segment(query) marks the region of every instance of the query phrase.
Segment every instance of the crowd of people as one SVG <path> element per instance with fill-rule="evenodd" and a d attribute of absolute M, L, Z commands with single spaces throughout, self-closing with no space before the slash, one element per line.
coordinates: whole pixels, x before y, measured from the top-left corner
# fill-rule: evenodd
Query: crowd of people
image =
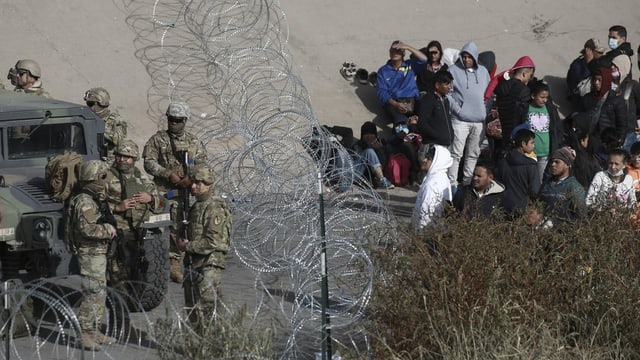
<path fill-rule="evenodd" d="M 198 138 L 184 129 L 192 114 L 187 103 L 176 101 L 170 103 L 167 110 L 167 130 L 160 130 L 147 141 L 141 156 L 138 145 L 127 137 L 127 123 L 117 112 L 110 109 L 111 99 L 107 90 L 101 87 L 86 90 L 83 99 L 87 106 L 104 121 L 105 156 L 100 160 L 92 160 L 81 164 L 78 181 L 68 200 L 64 216 L 66 228 L 65 240 L 78 259 L 84 298 L 78 310 L 78 318 L 82 333 L 82 344 L 86 349 L 99 350 L 103 344 L 114 343 L 116 339 L 105 334 L 101 325 L 105 310 L 108 285 L 121 290 L 123 294 L 129 294 L 130 266 L 125 260 L 130 258 L 140 238 L 145 236 L 142 224 L 153 214 L 170 209 L 172 224 L 170 231 L 170 277 L 173 282 L 184 283 L 185 303 L 195 330 L 201 329 L 212 313 L 220 294 L 221 270 L 225 268 L 225 255 L 229 252 L 232 220 L 230 211 L 225 201 L 213 193 L 213 174 L 207 163 L 206 149 Z M 21 59 L 9 71 L 8 77 L 16 92 L 50 98 L 50 94 L 44 90 L 40 66 L 35 60 Z M 125 331 L 129 332 L 128 314 L 117 314 L 126 306 L 115 306 L 115 315 L 108 320 L 124 320 L 124 324 L 111 324 Z M 117 239 L 117 256 L 107 256 L 109 245 Z M 141 157 L 144 161 L 144 173 L 135 164 Z M 190 270 L 189 276 L 184 276 L 181 260 L 184 256 L 185 268 Z M 116 221 L 101 219 L 110 214 Z M 14 133 L 20 129 L 13 129 L 11 136 L 23 136 Z"/>
<path fill-rule="evenodd" d="M 613 204 L 635 209 L 636 192 L 640 190 L 640 142 L 640 86 L 632 77 L 632 51 L 624 26 L 614 25 L 608 31 L 608 52 L 595 37 L 586 41 L 580 55 L 569 65 L 566 78 L 568 93 L 552 94 L 549 85 L 537 77 L 534 59 L 524 55 L 508 70 L 498 73 L 494 52 L 480 52 L 475 42 L 468 42 L 459 50 L 444 48 L 439 41 L 432 41 L 424 48 L 418 49 L 401 41 L 394 41 L 389 48 L 389 60 L 377 72 L 377 97 L 393 130 L 389 140 L 368 136 L 365 142 L 368 153 L 364 162 L 384 170 L 398 165 L 389 165 L 389 159 L 396 154 L 405 156 L 411 183 L 420 186 L 413 213 L 413 226 L 418 230 L 434 225 L 448 206 L 468 216 L 492 216 L 498 211 L 511 219 L 526 217 L 533 225 L 550 227 L 553 223 L 578 220 L 590 209 L 596 210 Z M 377 171 L 373 184 L 386 189 L 399 184 L 385 172 Z M 567 118 L 561 118 L 552 96 L 566 96 L 570 107 Z M 363 125 L 362 133 L 374 133 L 375 124 L 368 122 Z"/>

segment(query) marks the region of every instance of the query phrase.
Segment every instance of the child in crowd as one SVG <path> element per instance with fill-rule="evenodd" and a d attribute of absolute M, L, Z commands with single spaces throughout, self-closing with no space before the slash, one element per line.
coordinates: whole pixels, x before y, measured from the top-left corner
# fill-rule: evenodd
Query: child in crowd
<path fill-rule="evenodd" d="M 541 179 L 543 179 L 544 172 L 547 166 L 548 158 L 559 146 L 562 136 L 562 125 L 557 108 L 552 102 L 548 101 L 550 97 L 549 86 L 542 81 L 534 80 L 529 84 L 531 91 L 531 99 L 527 110 L 524 114 L 523 123 L 529 125 L 530 129 L 535 134 L 534 149 L 537 158 L 538 170 Z"/>
<path fill-rule="evenodd" d="M 587 206 L 592 207 L 596 209 L 612 205 L 617 203 L 629 208 L 634 208 L 636 203 L 636 199 L 634 182 L 631 176 L 626 172 L 627 159 L 627 155 L 625 151 L 621 149 L 614 149 L 609 152 L 607 170 L 598 172 L 594 177 L 587 193 L 586 202 Z"/>
<path fill-rule="evenodd" d="M 429 227 L 435 227 L 434 220 L 442 215 L 446 202 L 452 202 L 452 196 L 449 179 L 447 173 L 448 168 L 452 165 L 453 160 L 450 153 L 447 148 L 439 145 L 434 145 L 420 158 L 421 168 L 426 174 L 420 186 L 414 207 L 412 217 L 412 223 L 415 229 L 419 231 Z"/>
<path fill-rule="evenodd" d="M 369 174 L 373 175 L 374 183 L 378 188 L 391 189 L 395 187 L 384 175 L 382 170 L 386 162 L 383 144 L 378 138 L 377 133 L 377 127 L 373 122 L 367 121 L 361 127 L 361 138 L 355 145 L 355 150 L 360 156 L 354 167 L 357 174 L 361 176 L 365 176 Z"/>
<path fill-rule="evenodd" d="M 533 152 L 535 138 L 535 134 L 530 130 L 524 128 L 517 131 L 514 135 L 514 148 L 510 150 L 504 158 L 500 159 L 497 165 L 495 176 L 496 180 L 503 184 L 505 188 L 503 195 L 503 205 L 507 214 L 514 218 L 521 216 L 529 203 L 534 199 L 539 190 L 541 183 L 536 160 L 526 155 Z"/>
<path fill-rule="evenodd" d="M 594 147 L 590 139 L 588 127 L 584 127 L 576 126 L 567 130 L 567 135 L 565 141 L 566 145 L 567 145 L 576 151 L 576 155 L 572 172 L 576 179 L 583 187 L 585 191 L 589 188 L 592 180 L 596 173 L 601 170 L 600 164 L 594 155 Z"/>

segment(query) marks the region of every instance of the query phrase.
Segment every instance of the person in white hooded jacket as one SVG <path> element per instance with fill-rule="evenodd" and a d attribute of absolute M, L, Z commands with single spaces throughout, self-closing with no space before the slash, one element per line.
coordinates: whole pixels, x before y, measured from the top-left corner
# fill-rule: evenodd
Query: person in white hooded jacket
<path fill-rule="evenodd" d="M 412 217 L 412 225 L 416 231 L 421 231 L 428 227 L 432 227 L 436 218 L 441 216 L 446 202 L 452 202 L 452 194 L 449 179 L 447 175 L 447 171 L 452 164 L 453 160 L 449 151 L 447 148 L 439 145 L 433 145 L 427 152 L 421 160 L 421 168 L 426 174 L 420 186 L 414 207 Z"/>

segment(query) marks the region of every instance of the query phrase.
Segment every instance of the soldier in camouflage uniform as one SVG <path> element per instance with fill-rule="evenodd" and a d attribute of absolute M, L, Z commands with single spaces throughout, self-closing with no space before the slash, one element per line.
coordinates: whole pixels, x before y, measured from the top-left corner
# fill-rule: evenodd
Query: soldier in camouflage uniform
<path fill-rule="evenodd" d="M 122 140 L 115 148 L 115 161 L 111 168 L 113 176 L 108 185 L 107 193 L 109 202 L 118 228 L 121 232 L 122 237 L 118 239 L 117 249 L 114 257 L 108 259 L 109 284 L 126 297 L 136 291 L 129 287 L 130 281 L 143 281 L 131 272 L 132 261 L 138 261 L 138 247 L 145 230 L 140 225 L 149 220 L 151 213 L 156 213 L 164 209 L 164 197 L 160 196 L 151 178 L 136 167 L 135 163 L 139 158 L 139 149 L 136 143 L 130 140 Z M 115 334 L 123 330 L 130 335 L 134 330 L 130 327 L 128 313 L 124 311 L 126 305 L 114 304 L 110 325 Z"/>
<path fill-rule="evenodd" d="M 191 114 L 188 104 L 181 102 L 171 102 L 167 110 L 168 130 L 162 130 L 153 135 L 146 143 L 143 153 L 145 171 L 152 175 L 159 192 L 170 199 L 172 220 L 170 248 L 171 268 L 170 276 L 172 281 L 181 283 L 183 279 L 180 260 L 181 256 L 175 244 L 178 234 L 183 233 L 183 215 L 189 204 L 185 202 L 188 197 L 191 182 L 188 172 L 189 165 L 205 164 L 207 159 L 206 149 L 202 143 L 197 137 L 185 131 L 186 123 Z"/>
<path fill-rule="evenodd" d="M 39 65 L 36 61 L 28 59 L 22 59 L 17 62 L 14 69 L 10 70 L 9 75 L 15 87 L 14 91 L 29 94 L 36 95 L 48 98 L 52 97 L 45 91 L 42 85 L 41 74 L 41 70 Z M 15 84 L 13 80 L 13 79 L 15 79 Z"/>
<path fill-rule="evenodd" d="M 208 166 L 200 165 L 193 169 L 191 191 L 197 200 L 189 210 L 187 239 L 181 237 L 177 243 L 178 250 L 186 251 L 185 260 L 185 269 L 187 270 L 184 283 L 185 305 L 190 312 L 190 319 L 196 331 L 202 331 L 207 318 L 213 314 L 216 301 L 220 295 L 221 277 L 221 270 L 225 268 L 226 262 L 225 257 L 230 248 L 230 243 L 232 220 L 231 212 L 225 200 L 213 194 L 213 176 Z"/>
<path fill-rule="evenodd" d="M 119 143 L 127 137 L 127 122 L 121 117 L 117 111 L 113 111 L 109 109 L 110 103 L 110 95 L 107 90 L 101 87 L 86 90 L 84 97 L 86 104 L 91 110 L 104 120 L 105 124 L 105 130 L 104 135 L 106 143 L 106 148 L 107 162 L 111 163 L 115 160 L 114 150 Z"/>
<path fill-rule="evenodd" d="M 132 257 L 137 248 L 139 236 L 144 236 L 143 232 L 137 235 L 137 231 L 143 231 L 140 225 L 147 221 L 152 213 L 156 213 L 164 209 L 164 198 L 158 194 L 157 190 L 151 178 L 136 167 L 135 163 L 139 157 L 139 148 L 132 140 L 122 140 L 115 149 L 115 161 L 111 169 L 114 176 L 108 185 L 108 198 L 117 224 L 117 228 L 122 230 L 123 237 L 118 245 L 118 255 L 113 259 L 109 259 L 110 279 L 116 288 L 133 277 L 129 273 L 129 265 L 125 260 Z"/>
<path fill-rule="evenodd" d="M 116 230 L 112 225 L 101 222 L 100 203 L 106 199 L 106 188 L 111 176 L 108 165 L 101 161 L 93 160 L 82 165 L 79 178 L 78 192 L 72 196 L 67 211 L 67 244 L 77 256 L 82 282 L 81 286 L 84 297 L 78 311 L 79 324 L 82 331 L 82 342 L 85 349 L 100 350 L 102 344 L 114 343 L 116 339 L 106 336 L 101 332 L 100 327 L 104 313 L 107 290 L 106 278 L 107 262 L 106 255 L 109 242 L 116 237 Z"/>
<path fill-rule="evenodd" d="M 42 86 L 41 75 L 41 70 L 39 65 L 36 61 L 28 59 L 22 59 L 17 62 L 13 68 L 9 70 L 8 78 L 9 78 L 15 87 L 13 91 L 27 94 L 41 96 L 47 98 L 51 98 L 48 92 L 45 91 Z M 10 138 L 24 140 L 28 139 L 31 131 L 31 126 L 26 125 L 22 126 L 12 127 L 9 134 Z"/>

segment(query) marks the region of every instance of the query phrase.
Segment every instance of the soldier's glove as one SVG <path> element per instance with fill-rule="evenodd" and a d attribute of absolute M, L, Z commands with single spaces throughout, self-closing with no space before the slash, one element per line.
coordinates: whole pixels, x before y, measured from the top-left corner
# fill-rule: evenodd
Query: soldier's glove
<path fill-rule="evenodd" d="M 177 185 L 182 188 L 190 188 L 192 183 L 190 178 L 187 176 L 185 176 L 185 177 L 181 179 L 179 183 Z"/>

